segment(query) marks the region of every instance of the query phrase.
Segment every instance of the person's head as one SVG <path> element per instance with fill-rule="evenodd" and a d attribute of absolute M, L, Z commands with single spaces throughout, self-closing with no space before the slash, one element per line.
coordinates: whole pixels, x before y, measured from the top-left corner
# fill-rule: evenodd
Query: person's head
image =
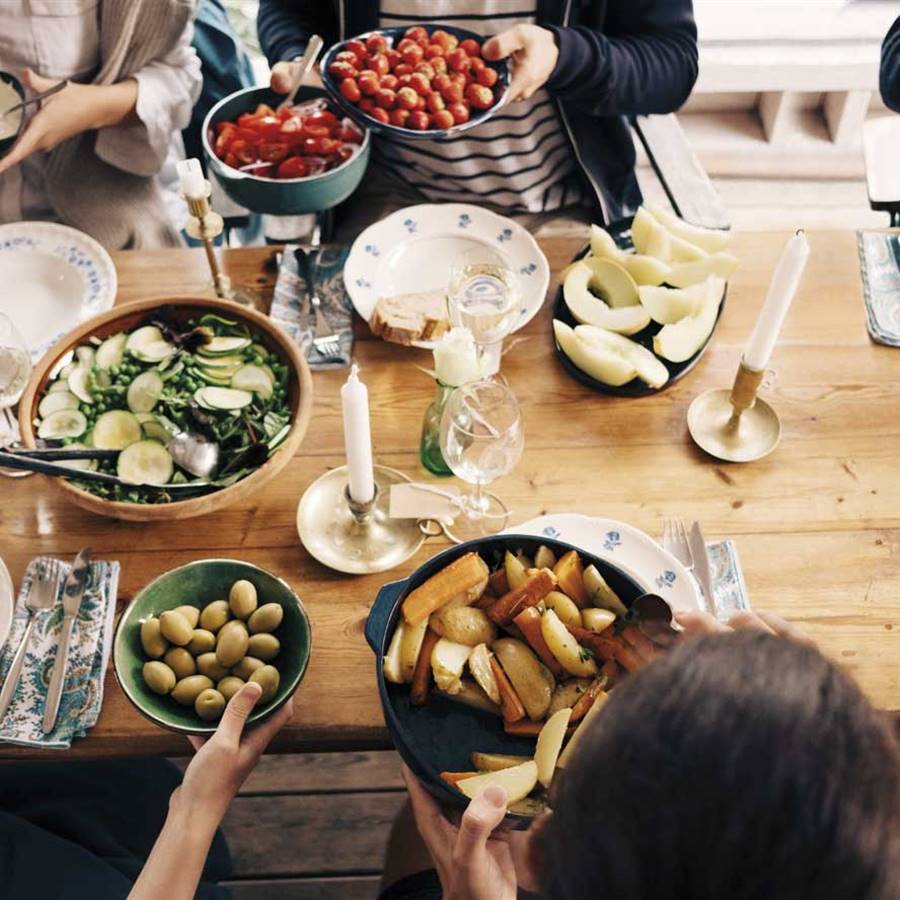
<path fill-rule="evenodd" d="M 617 687 L 559 779 L 553 812 L 534 831 L 534 859 L 544 893 L 553 900 L 580 900 L 601 896 L 624 900 L 760 900 L 886 900 L 900 897 L 897 847 L 900 836 L 900 750 L 887 718 L 874 710 L 848 676 L 814 650 L 766 633 L 743 632 L 689 641 Z"/>

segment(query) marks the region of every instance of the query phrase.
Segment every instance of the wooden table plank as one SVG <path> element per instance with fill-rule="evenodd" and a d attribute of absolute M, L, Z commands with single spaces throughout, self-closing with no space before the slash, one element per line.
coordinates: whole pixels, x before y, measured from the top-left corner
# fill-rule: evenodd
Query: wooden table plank
<path fill-rule="evenodd" d="M 807 626 L 826 652 L 847 664 L 876 704 L 900 710 L 900 659 L 895 632 L 900 626 L 900 354 L 868 340 L 853 233 L 825 232 L 810 234 L 813 252 L 808 272 L 773 359 L 774 383 L 765 391 L 783 417 L 784 435 L 780 448 L 768 459 L 746 466 L 719 465 L 694 447 L 686 433 L 685 414 L 691 399 L 706 388 L 729 384 L 787 234 L 737 234 L 734 249 L 744 262 L 730 284 L 727 304 L 711 349 L 688 378 L 659 395 L 635 401 L 596 395 L 571 380 L 553 357 L 549 302 L 504 359 L 504 372 L 523 403 L 527 449 L 516 471 L 495 485 L 520 522 L 544 512 L 575 511 L 618 518 L 658 535 L 664 515 L 701 519 L 709 537 L 735 537 L 752 601 Z M 120 605 L 157 574 L 191 559 L 224 555 L 247 559 L 286 577 L 299 592 L 311 613 L 315 648 L 293 720 L 273 748 L 283 751 L 388 747 L 373 678 L 373 659 L 361 634 L 368 607 L 383 582 L 404 576 L 444 545 L 432 540 L 413 560 L 387 575 L 352 578 L 330 572 L 311 560 L 297 540 L 294 522 L 297 503 L 307 484 L 343 459 L 339 390 L 346 372 L 316 372 L 314 417 L 303 447 L 278 480 L 244 503 L 201 521 L 141 525 L 102 519 L 65 504 L 50 482 L 37 478 L 2 483 L 0 514 L 2 553 L 17 580 L 35 553 L 73 554 L 89 534 L 97 556 L 121 560 Z M 377 459 L 422 479 L 416 448 L 421 419 L 434 387 L 413 365 L 428 363 L 428 355 L 373 340 L 358 322 L 355 355 L 369 384 Z M 185 741 L 144 721 L 130 706 L 109 674 L 102 717 L 87 739 L 77 742 L 70 755 L 183 754 Z M 180 250 L 116 254 L 121 303 L 157 293 L 203 291 L 208 277 L 202 251 Z M 264 248 L 225 253 L 227 268 L 236 282 L 270 289 L 274 274 L 264 268 L 274 251 Z M 557 272 L 579 248 L 580 240 L 555 238 L 541 244 Z M 29 752 L 5 747 L 0 755 L 15 757 Z"/>

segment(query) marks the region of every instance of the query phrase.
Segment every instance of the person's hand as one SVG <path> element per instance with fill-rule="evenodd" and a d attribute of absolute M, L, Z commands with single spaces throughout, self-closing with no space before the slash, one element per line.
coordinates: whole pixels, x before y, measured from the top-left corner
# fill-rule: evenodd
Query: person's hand
<path fill-rule="evenodd" d="M 763 611 L 756 612 L 742 611 L 731 617 L 725 625 L 708 613 L 699 611 L 681 611 L 675 613 L 675 619 L 684 629 L 687 634 L 701 635 L 708 634 L 727 633 L 737 630 L 754 629 L 774 634 L 807 646 L 816 647 L 815 642 L 803 631 L 775 614 Z"/>
<path fill-rule="evenodd" d="M 525 24 L 515 26 L 489 39 L 482 48 L 482 56 L 491 62 L 510 57 L 512 61 L 512 75 L 509 92 L 510 101 L 515 102 L 528 99 L 547 82 L 556 67 L 559 52 L 553 32 L 537 25 Z"/>
<path fill-rule="evenodd" d="M 271 72 L 270 86 L 273 91 L 280 94 L 287 94 L 290 90 L 300 65 L 299 61 L 283 61 L 275 64 Z M 308 72 L 304 78 L 302 84 L 309 87 L 324 88 L 318 68 L 314 66 Z"/>
<path fill-rule="evenodd" d="M 210 737 L 188 736 L 189 740 L 196 752 L 185 772 L 181 785 L 172 796 L 170 803 L 174 808 L 181 805 L 203 816 L 205 820 L 218 824 L 240 787 L 256 765 L 272 738 L 292 716 L 293 704 L 290 698 L 278 711 L 244 735 L 245 722 L 262 694 L 262 688 L 254 682 L 248 682 L 230 699 L 215 733 Z"/>
<path fill-rule="evenodd" d="M 491 785 L 469 804 L 457 827 L 444 816 L 438 803 L 404 764 L 403 776 L 408 788 L 410 803 L 419 832 L 434 862 L 442 885 L 444 900 L 515 900 L 517 889 L 516 873 L 506 831 L 498 829 L 504 819 L 507 808 L 506 795 L 502 788 Z"/>
<path fill-rule="evenodd" d="M 19 139 L 7 155 L 0 160 L 0 173 L 19 163 L 34 152 L 49 151 L 64 141 L 83 132 L 112 126 L 126 119 L 134 110 L 137 99 L 137 84 L 132 78 L 114 85 L 86 85 L 73 82 L 41 103 L 41 107 L 29 122 Z M 58 80 L 41 77 L 29 69 L 25 69 L 22 78 L 24 85 L 36 94 L 45 91 L 57 84 Z"/>

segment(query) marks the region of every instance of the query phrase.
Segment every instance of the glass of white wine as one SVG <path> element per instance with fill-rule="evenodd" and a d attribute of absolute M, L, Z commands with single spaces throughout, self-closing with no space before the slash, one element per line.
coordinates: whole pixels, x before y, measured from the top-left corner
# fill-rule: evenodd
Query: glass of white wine
<path fill-rule="evenodd" d="M 446 531 L 454 540 L 463 541 L 497 533 L 506 526 L 509 515 L 508 509 L 497 496 L 484 490 L 486 485 L 511 472 L 520 460 L 525 445 L 520 406 L 511 389 L 499 379 L 489 378 L 458 387 L 449 398 L 441 419 L 441 449 L 448 466 L 457 477 L 474 486 L 474 490 L 461 497 L 459 513 Z"/>
<path fill-rule="evenodd" d="M 27 345 L 9 317 L 0 312 L 0 447 L 18 447 L 20 435 L 15 417 L 11 411 L 22 395 L 31 377 L 32 365 Z M 0 474 L 16 477 L 21 477 L 32 473 L 16 470 L 0 470 Z"/>
<path fill-rule="evenodd" d="M 500 256 L 487 247 L 479 247 L 465 252 L 451 267 L 451 279 L 448 291 L 448 308 L 452 325 L 470 330 L 478 347 L 483 373 L 488 376 L 499 371 L 503 340 L 513 329 L 518 313 L 519 299 L 516 278 Z"/>

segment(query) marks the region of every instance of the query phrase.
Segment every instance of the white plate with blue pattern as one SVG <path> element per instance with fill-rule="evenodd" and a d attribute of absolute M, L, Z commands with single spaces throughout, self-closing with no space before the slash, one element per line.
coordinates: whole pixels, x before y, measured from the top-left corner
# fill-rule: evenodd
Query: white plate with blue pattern
<path fill-rule="evenodd" d="M 0 295 L 0 310 L 11 318 L 22 335 L 35 362 L 61 336 L 83 321 L 112 307 L 116 297 L 117 279 L 115 267 L 107 251 L 91 237 L 75 229 L 55 223 L 34 221 L 0 225 L 0 271 L 2 275 L 2 291 Z"/>
<path fill-rule="evenodd" d="M 452 266 L 464 253 L 478 247 L 487 247 L 518 277 L 520 309 L 513 331 L 520 329 L 538 313 L 546 297 L 550 275 L 548 262 L 532 236 L 518 223 L 480 207 L 464 204 L 417 204 L 400 210 L 365 229 L 353 243 L 344 271 L 345 286 L 356 310 L 365 321 L 369 320 L 379 298 L 446 289 L 450 281 Z M 434 342 L 414 342 L 417 347 L 434 348 Z"/>
<path fill-rule="evenodd" d="M 563 541 L 588 552 L 620 568 L 648 592 L 659 594 L 676 610 L 698 610 L 703 608 L 699 586 L 696 581 L 683 566 L 648 535 L 633 526 L 611 519 L 589 517 L 581 514 L 549 514 L 507 529 L 507 533 L 541 536 Z"/>

